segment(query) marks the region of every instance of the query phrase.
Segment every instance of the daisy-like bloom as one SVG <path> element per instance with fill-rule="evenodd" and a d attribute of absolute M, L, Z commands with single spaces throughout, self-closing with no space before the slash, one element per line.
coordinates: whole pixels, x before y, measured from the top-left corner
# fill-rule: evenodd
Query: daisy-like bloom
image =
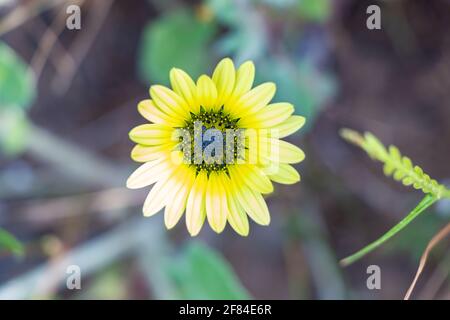
<path fill-rule="evenodd" d="M 171 89 L 157 84 L 150 88 L 150 99 L 141 101 L 138 106 L 139 113 L 150 122 L 136 127 L 130 131 L 130 139 L 137 144 L 132 151 L 132 159 L 143 164 L 127 179 L 127 187 L 132 189 L 146 187 L 154 184 L 145 201 L 143 209 L 144 216 L 151 216 L 164 209 L 165 226 L 170 229 L 175 226 L 185 211 L 187 229 L 192 236 L 198 235 L 206 218 L 214 232 L 221 233 L 228 222 L 238 234 L 245 236 L 249 233 L 249 217 L 260 225 L 268 225 L 270 221 L 269 211 L 263 195 L 273 192 L 272 181 L 283 184 L 292 184 L 300 181 L 300 174 L 289 164 L 301 162 L 304 158 L 304 152 L 294 145 L 282 140 L 302 127 L 305 121 L 302 116 L 293 115 L 294 107 L 288 103 L 270 103 L 276 91 L 275 83 L 267 82 L 252 88 L 255 74 L 254 64 L 250 61 L 244 63 L 236 70 L 230 58 L 224 58 L 216 67 L 211 77 L 202 74 L 195 83 L 189 75 L 180 69 L 174 68 L 170 71 Z"/>

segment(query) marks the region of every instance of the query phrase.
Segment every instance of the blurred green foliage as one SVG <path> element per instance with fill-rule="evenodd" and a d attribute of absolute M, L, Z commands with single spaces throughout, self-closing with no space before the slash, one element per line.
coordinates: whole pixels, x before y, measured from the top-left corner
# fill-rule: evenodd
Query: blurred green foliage
<path fill-rule="evenodd" d="M 16 255 L 17 256 L 22 256 L 24 253 L 24 248 L 22 244 L 11 234 L 5 230 L 0 228 L 0 252 L 2 249 L 8 251 Z"/>
<path fill-rule="evenodd" d="M 7 155 L 15 155 L 23 151 L 26 145 L 26 140 L 29 129 L 29 123 L 24 110 L 30 106 L 35 96 L 35 82 L 32 73 L 28 67 L 16 53 L 8 46 L 4 43 L 0 41 L 0 148 L 3 153 Z"/>
<path fill-rule="evenodd" d="M 201 21 L 191 10 L 185 9 L 180 9 L 177 11 L 171 12 L 161 16 L 158 20 L 152 21 L 145 27 L 140 45 L 139 56 L 139 71 L 143 80 L 147 82 L 167 84 L 169 72 L 172 67 L 177 67 L 183 69 L 195 78 L 210 67 L 211 63 L 211 57 L 208 50 L 208 46 L 215 34 L 217 29 L 216 25 L 212 22 Z"/>
<path fill-rule="evenodd" d="M 35 86 L 33 76 L 28 67 L 16 54 L 11 48 L 4 43 L 0 41 L 0 111 L 10 108 L 25 108 L 30 105 L 35 95 Z"/>
<path fill-rule="evenodd" d="M 331 0 L 298 0 L 298 8 L 301 16 L 307 19 L 318 22 L 325 22 L 329 17 L 331 13 Z"/>
<path fill-rule="evenodd" d="M 25 150 L 27 144 L 27 140 L 30 130 L 30 124 L 26 115 L 22 110 L 5 110 L 0 112 L 1 119 L 0 120 L 0 145 L 2 152 L 6 155 L 10 156 L 14 156 L 19 154 Z"/>
<path fill-rule="evenodd" d="M 270 7 L 281 9 L 296 9 L 301 17 L 306 20 L 313 22 L 317 22 L 321 23 L 326 21 L 329 17 L 331 13 L 331 0 L 252 0 L 253 2 L 266 5 Z M 228 0 L 216 0 L 223 2 Z"/>
<path fill-rule="evenodd" d="M 179 293 L 179 299 L 249 299 L 249 295 L 241 284 L 226 260 L 215 251 L 202 244 L 195 242 L 191 242 L 184 250 L 181 255 L 167 265 L 167 271 Z"/>

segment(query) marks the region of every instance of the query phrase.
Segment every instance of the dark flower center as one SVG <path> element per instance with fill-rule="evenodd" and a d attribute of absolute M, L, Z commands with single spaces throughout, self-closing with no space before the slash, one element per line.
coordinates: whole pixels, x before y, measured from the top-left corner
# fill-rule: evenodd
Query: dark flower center
<path fill-rule="evenodd" d="M 206 111 L 202 106 L 197 114 L 191 113 L 191 118 L 186 123 L 185 127 L 181 129 L 181 133 L 178 138 L 180 142 L 179 147 L 183 152 L 183 156 L 184 162 L 196 167 L 197 173 L 202 170 L 206 171 L 208 175 L 213 171 L 223 171 L 227 172 L 227 166 L 236 163 L 238 159 L 243 159 L 244 145 L 244 140 L 243 129 L 238 127 L 239 119 L 235 119 L 223 111 L 223 107 L 217 111 Z"/>

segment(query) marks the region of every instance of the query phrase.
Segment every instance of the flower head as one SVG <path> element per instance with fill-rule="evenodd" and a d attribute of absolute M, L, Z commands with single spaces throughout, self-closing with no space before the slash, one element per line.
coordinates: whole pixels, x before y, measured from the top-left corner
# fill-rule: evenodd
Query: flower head
<path fill-rule="evenodd" d="M 248 216 L 258 224 L 266 225 L 270 223 L 269 209 L 262 195 L 273 192 L 272 181 L 284 184 L 292 184 L 300 181 L 300 174 L 289 164 L 301 162 L 304 158 L 303 150 L 281 139 L 297 131 L 305 122 L 304 117 L 293 115 L 294 107 L 288 103 L 270 103 L 276 91 L 275 84 L 268 82 L 253 88 L 255 69 L 251 61 L 244 62 L 236 71 L 233 62 L 226 57 L 215 68 L 212 77 L 201 75 L 196 83 L 184 71 L 174 68 L 169 72 L 172 89 L 156 84 L 150 88 L 151 99 L 142 101 L 138 104 L 138 112 L 151 123 L 135 127 L 130 132 L 130 139 L 136 143 L 131 155 L 133 160 L 144 163 L 127 179 L 127 187 L 132 189 L 146 187 L 154 184 L 145 201 L 143 211 L 145 216 L 151 216 L 164 208 L 165 227 L 173 228 L 186 210 L 186 227 L 192 236 L 197 235 L 206 218 L 213 230 L 219 233 L 224 230 L 227 221 L 238 234 L 246 236 L 249 231 Z"/>

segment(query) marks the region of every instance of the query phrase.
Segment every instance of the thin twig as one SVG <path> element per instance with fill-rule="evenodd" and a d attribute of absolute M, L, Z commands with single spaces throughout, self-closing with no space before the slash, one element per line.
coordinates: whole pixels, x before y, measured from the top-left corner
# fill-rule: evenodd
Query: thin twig
<path fill-rule="evenodd" d="M 424 252 L 421 257 L 418 269 L 417 270 L 415 277 L 408 290 L 404 298 L 404 300 L 408 300 L 409 299 L 420 276 L 426 264 L 430 251 L 443 239 L 449 234 L 450 234 L 450 223 L 449 223 L 434 236 L 428 244 Z"/>
<path fill-rule="evenodd" d="M 75 62 L 76 63 L 72 64 L 68 60 L 72 59 L 67 55 L 63 56 L 61 59 L 58 67 L 61 75 L 54 78 L 52 82 L 52 85 L 57 94 L 64 95 L 68 90 L 79 67 L 88 53 L 101 29 L 107 17 L 114 0 L 105 0 L 93 2 L 93 12 L 90 17 L 91 26 L 90 29 L 81 34 L 75 41 L 75 42 L 69 49 Z"/>
<path fill-rule="evenodd" d="M 449 256 L 450 251 L 447 251 L 446 258 L 441 261 L 432 274 L 419 295 L 418 294 L 418 299 L 422 300 L 427 299 L 433 299 L 436 295 L 443 284 L 448 278 L 450 271 L 449 264 L 450 266 L 450 254 Z"/>
<path fill-rule="evenodd" d="M 51 38 L 52 43 L 46 45 L 47 49 L 45 54 L 43 53 L 40 54 L 39 59 L 40 65 L 36 66 L 36 62 L 38 52 L 36 52 L 31 61 L 30 65 L 33 70 L 35 74 L 35 76 L 37 82 L 45 65 L 48 59 L 50 61 L 56 72 L 60 73 L 59 72 L 57 63 L 59 62 L 59 57 L 67 54 L 71 56 L 66 49 L 60 41 L 58 41 L 58 32 L 53 28 L 49 27 L 44 23 L 42 18 L 35 20 L 36 28 L 45 29 L 48 34 L 47 38 Z M 74 64 L 73 56 L 71 57 L 72 61 L 71 63 Z M 43 39 L 45 35 L 41 38 Z"/>
<path fill-rule="evenodd" d="M 0 22 L 0 36 L 1 36 L 11 31 L 20 26 L 29 20 L 37 16 L 43 12 L 51 9 L 66 2 L 66 0 L 42 0 L 38 1 L 29 1 L 26 5 L 22 5 L 17 7 L 12 11 L 4 18 Z"/>
<path fill-rule="evenodd" d="M 66 15 L 65 10 L 60 10 L 53 22 L 50 26 L 48 26 L 45 32 L 41 38 L 39 47 L 34 54 L 30 64 L 35 73 L 36 80 L 38 80 L 45 65 L 47 60 L 56 44 L 59 43 L 58 40 L 59 34 L 64 30 L 65 26 L 65 17 Z M 66 52 L 66 55 L 71 59 L 67 59 L 67 63 L 74 65 L 74 61 L 70 54 Z M 82 5 L 85 0 L 78 0 L 73 2 L 78 5 Z"/>

